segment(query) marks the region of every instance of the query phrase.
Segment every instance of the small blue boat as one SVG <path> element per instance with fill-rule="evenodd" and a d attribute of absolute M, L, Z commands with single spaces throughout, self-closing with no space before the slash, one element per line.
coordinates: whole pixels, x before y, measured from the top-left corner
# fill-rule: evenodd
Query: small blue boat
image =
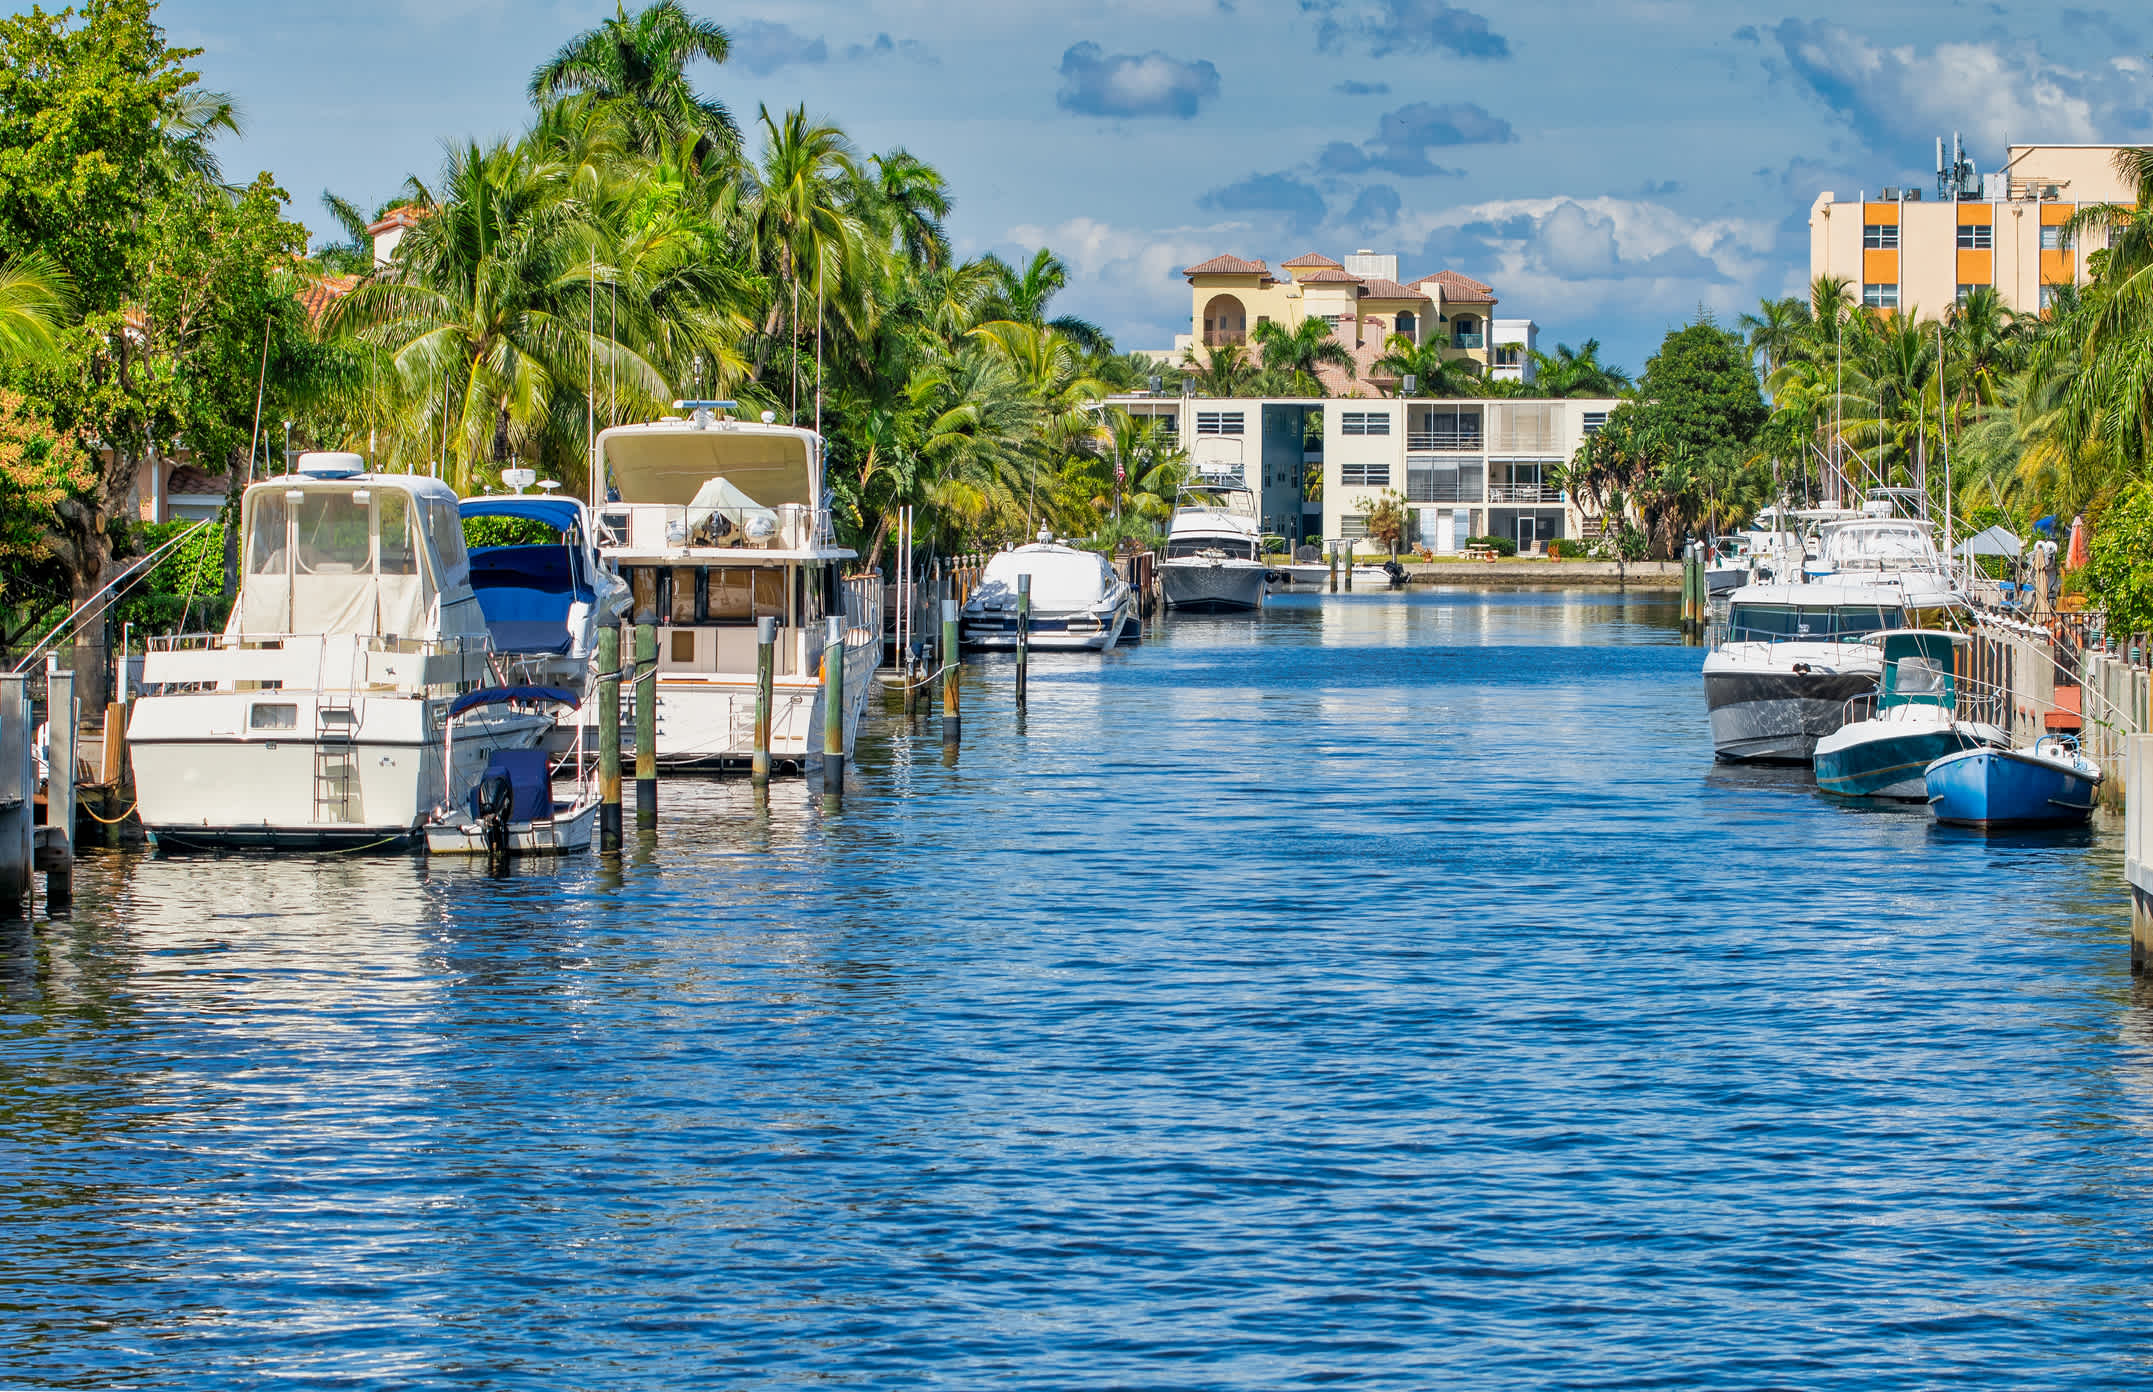
<path fill-rule="evenodd" d="M 1940 757 L 1927 768 L 1928 802 L 1939 822 L 1983 828 L 2028 827 L 2080 824 L 2089 818 L 2104 775 L 2098 765 L 2079 750 L 2075 737 L 2047 735 L 2028 748 L 1976 748 Z"/>

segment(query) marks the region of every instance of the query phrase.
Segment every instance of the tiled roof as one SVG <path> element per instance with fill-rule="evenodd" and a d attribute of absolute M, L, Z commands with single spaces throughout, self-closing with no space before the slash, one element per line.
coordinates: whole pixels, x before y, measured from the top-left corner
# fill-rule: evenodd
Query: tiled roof
<path fill-rule="evenodd" d="M 1417 287 L 1426 287 L 1431 281 L 1439 285 L 1442 299 L 1449 303 L 1470 304 L 1474 303 L 1495 304 L 1497 300 L 1492 287 L 1451 270 L 1446 269 L 1421 278 L 1413 283 Z"/>
<path fill-rule="evenodd" d="M 1428 301 L 1431 297 L 1417 289 L 1389 280 L 1378 278 L 1368 278 L 1364 283 L 1367 296 L 1371 298 Z"/>
<path fill-rule="evenodd" d="M 297 295 L 311 321 L 319 322 L 333 304 L 347 295 L 358 285 L 361 277 L 354 275 L 324 277 L 308 282 Z"/>
<path fill-rule="evenodd" d="M 402 206 L 390 210 L 378 221 L 370 225 L 366 230 L 370 236 L 375 236 L 394 228 L 408 228 L 416 226 L 423 214 L 421 210 L 410 206 Z"/>
<path fill-rule="evenodd" d="M 177 496 L 220 494 L 226 491 L 224 481 L 191 464 L 176 466 L 168 476 L 165 491 L 167 497 Z"/>
<path fill-rule="evenodd" d="M 1347 348 L 1354 361 L 1357 375 L 1349 378 L 1343 369 L 1327 365 L 1320 367 L 1317 374 L 1329 396 L 1347 398 L 1375 398 L 1381 394 L 1370 382 L 1373 364 L 1386 351 L 1374 335 L 1357 347 L 1352 346 L 1347 335 L 1334 329 L 1334 337 Z"/>
<path fill-rule="evenodd" d="M 1342 269 L 1342 263 L 1312 251 L 1301 256 L 1282 262 L 1282 267 L 1287 269 L 1325 267 Z"/>
<path fill-rule="evenodd" d="M 1359 284 L 1361 279 L 1340 268 L 1332 267 L 1324 267 L 1309 271 L 1296 277 L 1300 283 L 1346 283 Z"/>
<path fill-rule="evenodd" d="M 1228 254 L 1223 254 L 1185 269 L 1184 276 L 1209 275 L 1259 275 L 1268 276 L 1270 272 L 1266 263 L 1260 260 L 1250 261 Z"/>

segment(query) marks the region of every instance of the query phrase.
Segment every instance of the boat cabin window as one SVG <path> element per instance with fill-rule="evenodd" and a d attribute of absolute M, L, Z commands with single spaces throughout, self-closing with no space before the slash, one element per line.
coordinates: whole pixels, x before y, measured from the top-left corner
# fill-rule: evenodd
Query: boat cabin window
<path fill-rule="evenodd" d="M 630 566 L 624 571 L 633 595 L 633 613 L 658 615 L 669 626 L 714 625 L 752 625 L 760 618 L 771 617 L 783 626 L 787 621 L 786 570 L 778 567 L 678 567 Z"/>
<path fill-rule="evenodd" d="M 1239 541 L 1222 537 L 1202 537 L 1169 540 L 1166 552 L 1167 559 L 1199 556 L 1211 551 L 1221 552 L 1230 559 L 1251 560 L 1255 558 L 1254 541 Z"/>
<path fill-rule="evenodd" d="M 390 491 L 378 495 L 379 536 L 378 569 L 382 575 L 417 575 L 420 568 L 417 528 L 408 497 L 403 493 Z"/>
<path fill-rule="evenodd" d="M 296 538 L 295 567 L 300 575 L 349 575 L 370 573 L 372 558 L 366 505 L 354 491 L 310 491 L 299 497 L 294 512 Z"/>
<path fill-rule="evenodd" d="M 285 497 L 272 493 L 262 493 L 253 500 L 252 526 L 249 533 L 247 571 L 253 575 L 281 575 L 287 571 L 286 545 L 288 538 L 288 514 Z"/>
<path fill-rule="evenodd" d="M 1805 606 L 1788 604 L 1746 603 L 1732 606 L 1728 622 L 1728 637 L 1734 641 L 1758 641 L 1823 640 L 1854 637 L 1900 627 L 1903 615 L 1897 606 L 1863 605 L 1841 606 Z"/>

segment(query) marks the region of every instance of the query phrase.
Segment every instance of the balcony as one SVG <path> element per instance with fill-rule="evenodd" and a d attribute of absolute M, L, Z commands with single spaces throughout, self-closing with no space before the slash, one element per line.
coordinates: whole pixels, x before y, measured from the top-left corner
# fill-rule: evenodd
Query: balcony
<path fill-rule="evenodd" d="M 1488 488 L 1488 503 L 1559 504 L 1565 500 L 1564 490 L 1554 485 L 1541 483 L 1491 483 Z"/>
<path fill-rule="evenodd" d="M 1452 343 L 1455 348 L 1463 350 L 1479 350 L 1485 346 L 1485 334 L 1477 332 L 1469 333 L 1461 332 L 1453 335 Z"/>
<path fill-rule="evenodd" d="M 1407 447 L 1410 452 L 1451 452 L 1480 453 L 1483 447 L 1483 435 L 1477 430 L 1448 430 L 1438 429 L 1427 431 L 1409 431 L 1407 435 Z"/>

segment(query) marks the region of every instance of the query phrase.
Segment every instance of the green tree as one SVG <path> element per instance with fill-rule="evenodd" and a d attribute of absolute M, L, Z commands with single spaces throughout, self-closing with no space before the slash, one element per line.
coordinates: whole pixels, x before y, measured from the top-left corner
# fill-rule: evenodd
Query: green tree
<path fill-rule="evenodd" d="M 1670 443 L 1706 449 L 1719 445 L 1748 446 L 1769 416 L 1743 339 L 1705 318 L 1669 332 L 1639 381 L 1640 409 L 1648 415 L 1652 430 Z"/>
<path fill-rule="evenodd" d="M 2086 572 L 2088 588 L 2104 610 L 2107 631 L 2120 634 L 2153 632 L 2153 481 L 2140 479 L 2131 485 L 2118 502 L 2101 517 L 2089 544 L 2089 562 Z"/>
<path fill-rule="evenodd" d="M 688 64 L 699 59 L 722 65 L 730 54 L 730 39 L 720 25 L 691 16 L 674 0 L 658 0 L 630 17 L 621 5 L 615 16 L 575 36 L 532 74 L 528 92 L 534 102 L 580 97 L 619 119 L 632 147 L 650 155 L 685 137 L 693 141 L 698 162 L 713 154 L 732 155 L 740 148 L 740 132 L 724 104 L 697 93 L 687 76 Z"/>
<path fill-rule="evenodd" d="M 1484 386 L 1478 374 L 1478 364 L 1470 359 L 1446 354 L 1442 342 L 1435 340 L 1416 344 L 1408 335 L 1394 334 L 1386 341 L 1385 352 L 1372 365 L 1374 371 L 1398 379 L 1400 383 L 1399 395 L 1440 398 L 1469 397 L 1480 394 Z M 1416 379 L 1412 393 L 1404 392 L 1403 379 L 1409 375 Z"/>
<path fill-rule="evenodd" d="M 1533 394 L 1554 397 L 1612 397 L 1624 394 L 1631 388 L 1630 377 L 1619 368 L 1599 362 L 1600 345 L 1597 339 L 1587 339 L 1579 349 L 1560 343 L 1552 356 L 1533 352 L 1535 378 L 1532 388 Z"/>
<path fill-rule="evenodd" d="M 1281 394 L 1320 398 L 1328 394 L 1318 373 L 1324 367 L 1339 369 L 1349 378 L 1357 376 L 1357 365 L 1350 350 L 1341 342 L 1329 321 L 1308 316 L 1290 330 L 1272 319 L 1259 322 L 1248 337 L 1261 353 L 1264 374 Z"/>

